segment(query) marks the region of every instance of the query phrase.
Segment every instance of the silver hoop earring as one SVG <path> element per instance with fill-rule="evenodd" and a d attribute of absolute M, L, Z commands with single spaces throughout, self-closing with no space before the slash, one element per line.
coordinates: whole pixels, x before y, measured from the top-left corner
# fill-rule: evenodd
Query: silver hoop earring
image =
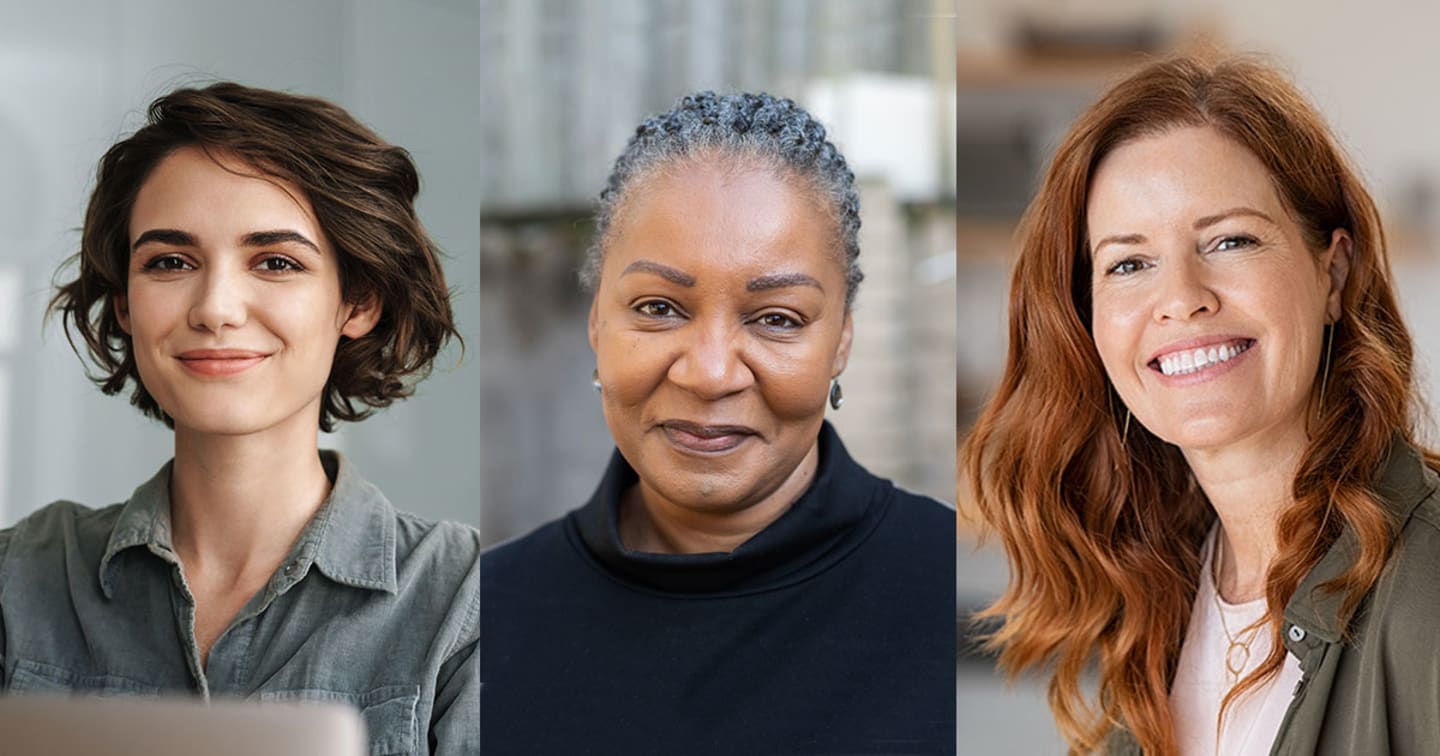
<path fill-rule="evenodd" d="M 829 403 L 831 408 L 835 410 L 840 409 L 844 402 L 844 396 L 838 379 L 832 379 L 831 387 L 829 393 Z"/>
<path fill-rule="evenodd" d="M 597 366 L 592 373 L 592 386 L 598 393 L 602 387 L 599 377 Z"/>

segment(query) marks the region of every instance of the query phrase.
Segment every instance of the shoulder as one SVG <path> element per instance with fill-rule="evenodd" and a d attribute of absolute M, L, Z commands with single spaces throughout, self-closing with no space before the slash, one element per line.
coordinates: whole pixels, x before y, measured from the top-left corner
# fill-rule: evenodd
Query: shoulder
<path fill-rule="evenodd" d="M 20 560 L 30 561 L 62 558 L 68 552 L 93 553 L 96 561 L 102 555 L 117 522 L 123 505 L 115 504 L 103 508 L 95 509 L 74 502 L 61 500 L 54 502 L 30 514 L 11 527 L 0 531 L 0 559 L 5 564 L 13 564 Z"/>
<path fill-rule="evenodd" d="M 397 511 L 395 515 L 395 558 L 398 572 L 409 575 L 436 589 L 446 584 L 468 583 L 478 581 L 479 561 L 481 549 L 479 531 L 472 526 L 452 521 L 433 521 L 407 512 Z"/>
<path fill-rule="evenodd" d="M 1399 534 L 1384 572 L 1375 590 L 1372 610 L 1385 618 L 1386 634 L 1391 642 L 1425 651 L 1427 655 L 1433 653 L 1435 628 L 1440 621 L 1440 580 L 1435 579 L 1436 566 L 1440 564 L 1440 489 L 1431 491 L 1412 513 Z"/>
<path fill-rule="evenodd" d="M 555 564 L 557 558 L 572 550 L 565 530 L 566 516 L 551 521 L 525 534 L 486 548 L 481 555 L 481 570 L 486 584 L 505 582 L 524 575 L 539 567 Z"/>

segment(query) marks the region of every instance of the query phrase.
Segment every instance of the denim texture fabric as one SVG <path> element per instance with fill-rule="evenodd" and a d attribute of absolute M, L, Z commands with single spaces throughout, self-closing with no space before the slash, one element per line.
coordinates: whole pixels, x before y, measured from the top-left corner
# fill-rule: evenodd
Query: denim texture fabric
<path fill-rule="evenodd" d="M 432 523 L 398 511 L 337 452 L 320 452 L 333 489 L 268 583 L 249 600 L 212 647 L 203 668 L 194 634 L 194 601 L 170 533 L 169 463 L 123 503 L 93 510 L 71 502 L 55 502 L 0 534 L 0 690 L 13 693 L 81 693 L 105 696 L 177 693 L 267 701 L 340 701 L 358 709 L 368 729 L 371 754 L 475 754 L 479 752 L 479 534 L 472 528 L 454 523 Z"/>

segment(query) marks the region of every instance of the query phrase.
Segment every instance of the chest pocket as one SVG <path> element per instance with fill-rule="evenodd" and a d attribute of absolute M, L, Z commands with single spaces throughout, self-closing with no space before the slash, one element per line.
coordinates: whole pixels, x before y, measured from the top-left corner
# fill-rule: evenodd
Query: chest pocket
<path fill-rule="evenodd" d="M 104 697 L 109 696 L 160 695 L 162 688 L 116 675 L 85 675 L 57 666 L 19 658 L 8 684 L 9 691 L 20 693 L 43 694 L 86 694 Z"/>
<path fill-rule="evenodd" d="M 366 727 L 370 756 L 383 756 L 424 754 L 428 749 L 419 742 L 418 734 L 417 709 L 420 691 L 419 686 L 383 686 L 362 694 L 316 689 L 261 691 L 254 697 L 261 701 L 272 702 L 292 702 L 301 701 L 343 703 L 358 710 Z"/>

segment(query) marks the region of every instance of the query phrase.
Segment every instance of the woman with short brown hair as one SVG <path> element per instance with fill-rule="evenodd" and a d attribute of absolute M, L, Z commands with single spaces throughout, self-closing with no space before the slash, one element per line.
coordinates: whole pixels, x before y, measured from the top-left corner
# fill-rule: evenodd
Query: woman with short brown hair
<path fill-rule="evenodd" d="M 151 105 L 146 125 L 105 153 L 85 218 L 77 271 L 51 301 L 73 343 L 77 334 L 99 372 L 93 379 L 107 395 L 130 389 L 131 403 L 174 430 L 174 458 L 125 502 L 98 510 L 58 501 L 0 534 L 0 688 L 11 692 L 223 695 L 265 700 L 319 700 L 349 704 L 362 713 L 373 753 L 478 753 L 478 532 L 454 523 L 432 523 L 396 510 L 340 453 L 318 450 L 318 434 L 409 395 L 448 338 L 457 337 L 438 251 L 414 212 L 419 178 L 405 150 L 386 143 L 338 107 L 319 99 L 223 83 L 171 92 Z"/>

